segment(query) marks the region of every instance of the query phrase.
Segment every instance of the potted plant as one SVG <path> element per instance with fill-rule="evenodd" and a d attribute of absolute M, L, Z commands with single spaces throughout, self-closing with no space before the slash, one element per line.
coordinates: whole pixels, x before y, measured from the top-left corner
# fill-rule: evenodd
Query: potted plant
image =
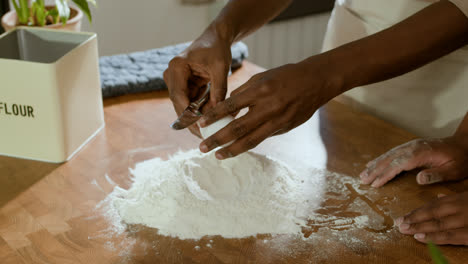
<path fill-rule="evenodd" d="M 80 31 L 81 27 L 81 21 L 84 13 L 90 22 L 92 21 L 91 11 L 90 13 L 89 3 L 96 5 L 95 0 L 71 0 L 77 5 L 78 9 L 73 8 L 69 6 L 69 0 L 55 0 L 55 5 L 45 5 L 45 0 L 12 0 L 13 5 L 15 10 L 10 11 L 3 16 L 1 20 L 2 25 L 5 30 L 8 31 L 18 26 L 33 26 L 62 29 L 73 31 Z"/>

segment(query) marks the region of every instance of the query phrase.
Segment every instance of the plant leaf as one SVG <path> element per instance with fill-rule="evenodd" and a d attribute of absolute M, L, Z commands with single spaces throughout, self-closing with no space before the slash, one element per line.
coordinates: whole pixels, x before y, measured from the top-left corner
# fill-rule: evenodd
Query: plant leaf
<path fill-rule="evenodd" d="M 19 7 L 17 2 L 15 1 L 17 0 L 13 0 L 10 2 L 12 2 L 16 12 L 17 12 L 18 15 L 20 12 L 20 7 Z"/>
<path fill-rule="evenodd" d="M 49 9 L 48 15 L 50 15 L 52 17 L 54 25 L 56 23 L 58 23 L 59 19 L 59 13 L 57 9 L 58 8 L 54 8 L 50 10 Z"/>
<path fill-rule="evenodd" d="M 29 21 L 28 25 L 31 26 L 37 25 L 36 24 L 36 15 L 37 3 L 33 0 L 33 1 L 30 8 L 29 9 L 31 12 L 31 16 L 29 17 Z"/>
<path fill-rule="evenodd" d="M 12 2 L 17 13 L 19 23 L 22 25 L 27 25 L 28 23 L 29 18 L 30 14 L 28 3 L 28 0 L 19 0 L 18 4 L 16 1 L 17 0 L 13 0 Z"/>
<path fill-rule="evenodd" d="M 430 253 L 431 256 L 434 263 L 435 264 L 448 264 L 448 262 L 441 252 L 438 248 L 439 247 L 435 246 L 432 242 L 429 242 L 427 245 L 429 249 Z"/>
<path fill-rule="evenodd" d="M 91 12 L 89 8 L 88 1 L 86 0 L 72 0 L 86 15 L 89 21 L 92 22 L 92 17 Z"/>
<path fill-rule="evenodd" d="M 70 9 L 67 0 L 55 0 L 57 11 L 58 9 L 59 16 L 64 26 L 66 24 L 70 16 Z"/>
<path fill-rule="evenodd" d="M 44 26 L 46 23 L 47 13 L 48 13 L 46 9 L 43 1 L 38 0 L 37 2 L 33 2 L 33 14 L 35 15 L 37 24 L 41 25 L 39 26 Z"/>

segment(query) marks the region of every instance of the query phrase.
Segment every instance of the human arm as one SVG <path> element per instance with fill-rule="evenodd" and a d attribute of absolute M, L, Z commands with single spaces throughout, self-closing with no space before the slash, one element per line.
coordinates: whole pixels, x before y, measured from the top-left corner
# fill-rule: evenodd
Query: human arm
<path fill-rule="evenodd" d="M 258 0 L 254 1 L 248 0 L 231 0 L 224 8 L 221 12 L 200 36 L 184 51 L 170 62 L 168 68 L 164 73 L 164 79 L 168 87 L 171 99 L 177 114 L 180 115 L 190 102 L 200 94 L 203 87 L 209 82 L 211 82 L 210 102 L 207 104 L 208 108 L 214 106 L 218 102 L 224 100 L 227 89 L 227 77 L 230 67 L 232 59 L 230 49 L 232 43 L 246 36 L 273 18 L 289 5 L 292 0 Z M 200 135 L 196 126 L 189 127 L 193 133 Z"/>
<path fill-rule="evenodd" d="M 441 57 L 459 48 L 468 43 L 468 18 L 454 5 L 446 0 L 433 4 L 394 26 L 375 34 L 312 57 L 295 64 L 290 64 L 258 74 L 238 89 L 236 93 L 207 113 L 200 121 L 200 126 L 206 126 L 225 116 L 236 112 L 243 108 L 249 108 L 248 114 L 238 119 L 200 144 L 200 148 L 204 153 L 234 140 L 233 144 L 217 151 L 219 159 L 233 157 L 254 147 L 268 137 L 291 130 L 309 119 L 318 108 L 334 97 L 352 88 L 385 80 L 413 70 Z"/>

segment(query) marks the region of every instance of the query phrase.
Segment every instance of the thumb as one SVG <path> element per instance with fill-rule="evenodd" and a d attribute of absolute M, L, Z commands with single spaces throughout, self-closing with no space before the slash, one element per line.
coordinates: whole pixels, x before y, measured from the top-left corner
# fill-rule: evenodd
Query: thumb
<path fill-rule="evenodd" d="M 229 67 L 224 68 L 226 69 L 216 69 L 213 73 L 211 77 L 212 82 L 211 86 L 210 95 L 210 103 L 211 107 L 215 107 L 217 103 L 222 101 L 225 99 L 227 91 L 227 76 L 229 71 Z"/>
<path fill-rule="evenodd" d="M 444 164 L 444 165 L 437 167 L 426 169 L 419 172 L 416 177 L 418 184 L 426 185 L 427 184 L 431 184 L 444 181 L 456 180 L 456 179 L 460 178 L 460 174 L 459 173 L 456 169 L 451 166 L 447 165 Z"/>

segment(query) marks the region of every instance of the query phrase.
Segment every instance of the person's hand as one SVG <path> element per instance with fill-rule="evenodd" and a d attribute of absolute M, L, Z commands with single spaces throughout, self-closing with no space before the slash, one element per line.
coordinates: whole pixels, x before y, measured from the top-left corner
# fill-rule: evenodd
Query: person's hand
<path fill-rule="evenodd" d="M 217 147 L 233 141 L 232 144 L 217 151 L 215 156 L 220 159 L 233 157 L 253 148 L 267 138 L 274 135 L 284 133 L 298 126 L 308 120 L 319 107 L 338 94 L 340 82 L 328 69 L 326 59 L 319 55 L 311 60 L 295 64 L 288 64 L 253 76 L 250 80 L 233 92 L 229 98 L 218 104 L 204 115 L 199 121 L 199 126 L 204 127 L 230 114 L 234 114 L 244 108 L 250 108 L 247 114 L 233 121 L 228 125 L 201 143 L 200 148 L 201 152 L 208 152 Z"/>
<path fill-rule="evenodd" d="M 361 180 L 363 184 L 372 184 L 373 187 L 380 187 L 392 179 L 401 172 L 419 168 L 423 169 L 417 175 L 416 179 L 419 184 L 430 184 L 443 181 L 459 180 L 467 176 L 468 166 L 468 145 L 466 136 L 453 136 L 448 138 L 427 140 L 421 139 L 414 140 L 393 149 L 367 164 L 367 168 L 360 174 Z"/>
<path fill-rule="evenodd" d="M 178 116 L 180 116 L 187 106 L 201 94 L 206 84 L 211 81 L 210 100 L 205 106 L 203 110 L 213 107 L 216 103 L 225 99 L 227 88 L 227 79 L 232 59 L 230 47 L 231 43 L 222 39 L 216 35 L 215 31 L 208 29 L 203 35 L 196 40 L 184 51 L 170 61 L 168 69 L 164 73 L 164 80 L 167 85 L 173 105 Z M 200 137 L 199 127 L 195 124 L 189 127 L 192 133 Z"/>
<path fill-rule="evenodd" d="M 447 196 L 440 195 L 438 199 L 429 203 L 422 207 L 415 210 L 403 217 L 398 218 L 395 223 L 399 228 L 400 232 L 404 234 L 413 235 L 415 239 L 423 243 L 432 242 L 436 244 L 468 245 L 468 192 Z"/>

